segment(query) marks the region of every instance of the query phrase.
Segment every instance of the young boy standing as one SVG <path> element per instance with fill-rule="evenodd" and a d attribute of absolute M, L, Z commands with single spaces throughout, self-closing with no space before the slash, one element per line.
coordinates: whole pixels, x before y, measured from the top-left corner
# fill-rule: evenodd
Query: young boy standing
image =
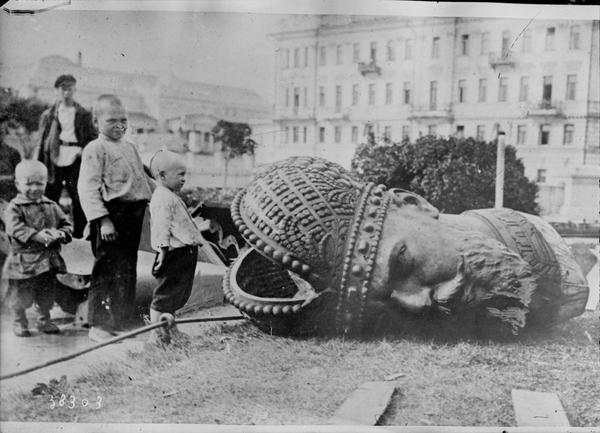
<path fill-rule="evenodd" d="M 20 337 L 30 336 L 26 311 L 35 302 L 38 313 L 37 329 L 41 332 L 52 334 L 59 333 L 59 328 L 51 321 L 50 312 L 54 302 L 55 290 L 55 277 L 57 272 L 66 272 L 66 266 L 60 254 L 60 244 L 71 241 L 72 226 L 68 218 L 57 204 L 43 195 L 47 182 L 47 168 L 39 161 L 25 160 L 17 165 L 15 171 L 15 182 L 18 192 L 17 196 L 10 202 L 5 212 L 6 231 L 10 240 L 10 251 L 4 264 L 3 277 L 9 280 L 7 300 L 14 314 L 13 332 Z"/>
<path fill-rule="evenodd" d="M 151 225 L 151 245 L 157 252 L 152 272 L 157 279 L 157 285 L 154 291 L 150 311 L 151 322 L 158 322 L 162 313 L 168 313 L 172 315 L 186 303 L 190 296 L 193 284 L 197 260 L 198 246 L 202 244 L 202 235 L 188 211 L 184 202 L 177 194 L 185 183 L 186 168 L 184 163 L 176 153 L 161 150 L 154 155 L 150 164 L 152 172 L 157 182 L 157 186 L 154 192 L 150 203 Z M 165 333 L 156 333 L 163 342 L 168 342 Z"/>
<path fill-rule="evenodd" d="M 137 257 L 145 209 L 152 193 L 150 180 L 146 177 L 141 159 L 134 145 L 124 138 L 127 127 L 126 111 L 118 97 L 111 95 L 103 95 L 98 98 L 94 110 L 95 121 L 100 135 L 83 149 L 78 189 L 82 207 L 90 226 L 90 235 L 93 253 L 95 257 L 88 300 L 88 320 L 90 325 L 89 338 L 93 341 L 101 341 L 112 338 L 122 330 L 123 323 L 130 317 L 134 305 L 137 274 Z"/>

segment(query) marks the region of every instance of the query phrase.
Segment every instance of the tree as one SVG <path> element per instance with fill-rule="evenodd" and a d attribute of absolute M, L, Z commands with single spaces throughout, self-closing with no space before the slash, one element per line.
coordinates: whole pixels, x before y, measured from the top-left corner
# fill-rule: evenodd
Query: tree
<path fill-rule="evenodd" d="M 223 120 L 219 120 L 216 125 L 212 130 L 215 143 L 220 141 L 223 154 L 225 161 L 225 166 L 224 187 L 227 187 L 227 181 L 229 165 L 230 160 L 236 157 L 241 156 L 246 154 L 250 155 L 254 155 L 255 150 L 257 143 L 251 137 L 252 131 L 250 127 L 247 123 L 240 123 L 230 122 Z"/>
<path fill-rule="evenodd" d="M 21 98 L 16 96 L 9 90 L 0 91 L 0 125 L 2 134 L 10 134 L 11 137 L 14 136 L 11 145 L 19 149 L 25 158 L 31 158 L 35 149 L 36 143 L 32 136 L 33 132 L 37 131 L 41 115 L 48 105 L 35 98 Z M 7 140 L 9 136 L 4 136 Z"/>
<path fill-rule="evenodd" d="M 426 136 L 419 139 L 413 144 L 406 141 L 402 143 L 380 144 L 371 140 L 357 149 L 352 161 L 352 171 L 360 178 L 365 181 L 381 183 L 391 188 L 395 187 L 408 190 L 423 196 L 442 212 L 451 213 L 458 213 L 470 209 L 494 207 L 496 167 L 496 142 L 485 143 L 472 139 L 438 138 L 431 136 Z M 536 202 L 537 185 L 525 177 L 523 164 L 516 156 L 516 148 L 506 145 L 505 164 L 504 207 L 533 214 L 539 214 L 539 208 Z"/>

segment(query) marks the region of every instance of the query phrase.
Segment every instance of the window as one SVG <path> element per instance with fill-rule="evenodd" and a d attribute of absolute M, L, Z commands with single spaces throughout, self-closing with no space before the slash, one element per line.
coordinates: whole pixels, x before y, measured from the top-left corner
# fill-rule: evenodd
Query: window
<path fill-rule="evenodd" d="M 574 126 L 573 124 L 565 124 L 564 127 L 563 145 L 571 145 L 573 144 Z"/>
<path fill-rule="evenodd" d="M 294 88 L 294 108 L 296 109 L 299 107 L 300 103 L 300 89 L 298 88 Z"/>
<path fill-rule="evenodd" d="M 320 143 L 324 143 L 325 139 L 325 128 L 323 127 L 319 127 L 319 141 Z"/>
<path fill-rule="evenodd" d="M 353 144 L 357 144 L 358 142 L 358 127 L 356 126 L 352 126 L 351 133 L 351 141 Z"/>
<path fill-rule="evenodd" d="M 435 136 L 437 135 L 437 129 L 436 125 L 432 124 L 430 125 L 428 125 L 428 135 Z"/>
<path fill-rule="evenodd" d="M 464 138 L 464 125 L 457 125 L 456 134 L 457 138 Z"/>
<path fill-rule="evenodd" d="M 404 82 L 403 85 L 403 98 L 404 104 L 410 104 L 411 102 L 411 83 L 409 82 Z"/>
<path fill-rule="evenodd" d="M 554 42 L 555 36 L 555 29 L 554 27 L 550 27 L 546 29 L 545 48 L 546 51 L 550 51 L 555 49 L 555 40 Z"/>
<path fill-rule="evenodd" d="M 377 43 L 375 42 L 371 42 L 370 47 L 370 58 L 372 62 L 376 61 L 377 49 Z"/>
<path fill-rule="evenodd" d="M 545 169 L 538 169 L 537 171 L 536 182 L 541 183 L 542 183 L 546 182 L 546 178 L 547 170 Z"/>
<path fill-rule="evenodd" d="M 352 87 L 352 105 L 358 105 L 359 101 L 359 85 L 357 84 L 353 84 Z"/>
<path fill-rule="evenodd" d="M 289 143 L 289 127 L 285 127 L 284 143 Z"/>
<path fill-rule="evenodd" d="M 391 141 L 391 137 L 392 131 L 391 126 L 388 125 L 384 127 L 384 133 L 383 137 L 384 141 L 389 142 Z"/>
<path fill-rule="evenodd" d="M 468 34 L 465 34 L 461 35 L 461 53 L 462 55 L 467 56 L 469 55 L 469 36 Z"/>
<path fill-rule="evenodd" d="M 540 126 L 540 145 L 548 145 L 549 143 L 550 125 L 548 124 L 543 124 L 541 125 Z"/>
<path fill-rule="evenodd" d="M 579 39 L 580 32 L 579 27 L 578 25 L 574 25 L 570 27 L 569 44 L 569 49 L 572 50 L 578 50 L 579 48 Z"/>
<path fill-rule="evenodd" d="M 375 103 L 375 84 L 369 84 L 368 87 L 368 104 L 370 105 L 374 105 Z"/>
<path fill-rule="evenodd" d="M 334 131 L 334 137 L 335 143 L 340 143 L 341 141 L 341 127 L 339 126 L 335 126 Z"/>
<path fill-rule="evenodd" d="M 321 46 L 320 49 L 319 62 L 320 66 L 325 66 L 326 64 L 326 59 L 327 49 L 325 46 Z"/>
<path fill-rule="evenodd" d="M 303 89 L 303 105 L 305 108 L 308 104 L 308 100 L 307 102 L 308 96 L 307 89 L 305 86 Z"/>
<path fill-rule="evenodd" d="M 527 101 L 528 99 L 529 80 L 529 76 L 524 76 L 520 79 L 519 100 L 520 101 Z"/>
<path fill-rule="evenodd" d="M 298 127 L 293 127 L 292 132 L 293 130 L 292 138 L 293 136 L 293 143 L 297 143 L 298 141 Z"/>
<path fill-rule="evenodd" d="M 388 104 L 392 104 L 393 91 L 392 84 L 393 83 L 386 83 L 385 90 L 385 104 L 390 105 Z"/>
<path fill-rule="evenodd" d="M 517 144 L 520 145 L 525 145 L 527 140 L 527 126 L 525 125 L 518 125 L 517 128 Z"/>
<path fill-rule="evenodd" d="M 305 125 L 303 128 L 303 143 L 306 143 L 307 141 L 307 128 Z"/>
<path fill-rule="evenodd" d="M 289 107 L 290 93 L 290 89 L 288 88 L 286 88 L 285 97 L 285 106 L 288 107 Z"/>
<path fill-rule="evenodd" d="M 412 41 L 411 39 L 407 39 L 405 42 L 405 57 L 404 55 L 405 60 L 409 60 L 412 59 Z"/>
<path fill-rule="evenodd" d="M 410 127 L 407 125 L 403 125 L 402 128 L 402 140 L 408 140 L 410 137 Z"/>
<path fill-rule="evenodd" d="M 507 96 L 508 78 L 506 77 L 501 77 L 499 81 L 499 86 L 498 101 L 501 102 L 506 102 L 507 100 Z"/>
<path fill-rule="evenodd" d="M 359 62 L 360 60 L 360 44 L 358 43 L 354 43 L 353 46 L 353 62 Z"/>
<path fill-rule="evenodd" d="M 325 107 L 325 88 L 322 86 L 320 86 L 319 89 L 319 106 L 323 107 L 324 105 Z"/>
<path fill-rule="evenodd" d="M 205 132 L 204 135 L 204 142 L 205 144 L 209 144 L 210 142 L 211 134 L 209 132 Z"/>
<path fill-rule="evenodd" d="M 542 104 L 542 108 L 547 108 L 551 107 L 552 91 L 552 76 L 544 76 L 543 79 L 543 85 Z"/>
<path fill-rule="evenodd" d="M 387 42 L 387 60 L 390 61 L 395 61 L 395 45 L 393 40 L 391 40 Z"/>
<path fill-rule="evenodd" d="M 458 85 L 458 103 L 462 103 L 466 102 L 466 80 L 459 80 Z"/>
<path fill-rule="evenodd" d="M 432 58 L 439 58 L 440 42 L 440 38 L 438 37 L 434 37 L 432 43 Z"/>
<path fill-rule="evenodd" d="M 573 75 L 567 75 L 566 94 L 566 99 L 569 100 L 575 100 L 576 98 L 576 87 L 577 77 L 574 73 Z"/>
<path fill-rule="evenodd" d="M 480 79 L 479 81 L 478 94 L 478 102 L 486 102 L 487 94 L 487 79 Z"/>
<path fill-rule="evenodd" d="M 477 125 L 476 130 L 476 139 L 479 141 L 484 141 L 485 139 L 485 125 Z"/>
<path fill-rule="evenodd" d="M 285 49 L 284 62 L 284 66 L 285 68 L 289 68 L 290 66 L 290 51 L 289 49 Z"/>
<path fill-rule="evenodd" d="M 489 32 L 483 32 L 481 35 L 481 45 L 480 54 L 486 54 L 489 52 L 489 48 L 490 34 Z"/>
<path fill-rule="evenodd" d="M 437 107 L 437 81 L 431 81 L 430 84 L 430 89 L 429 108 L 434 111 Z"/>
<path fill-rule="evenodd" d="M 294 51 L 294 67 L 296 68 L 300 66 L 300 50 L 299 48 L 295 48 Z"/>
<path fill-rule="evenodd" d="M 509 55 L 510 49 L 511 39 L 511 35 L 510 31 L 505 31 L 502 33 L 502 37 L 501 52 L 503 57 L 507 57 Z"/>
<path fill-rule="evenodd" d="M 308 47 L 305 47 L 304 50 L 304 67 L 308 67 L 308 63 L 309 51 Z"/>
<path fill-rule="evenodd" d="M 527 29 L 529 30 L 525 30 L 522 36 L 522 51 L 525 52 L 531 52 L 532 50 L 532 34 L 531 30 Z"/>
<path fill-rule="evenodd" d="M 335 88 L 335 112 L 337 113 L 341 112 L 342 98 L 342 88 L 340 85 L 336 85 Z"/>
<path fill-rule="evenodd" d="M 342 65 L 343 61 L 343 46 L 341 45 L 337 45 L 336 48 L 336 65 Z"/>

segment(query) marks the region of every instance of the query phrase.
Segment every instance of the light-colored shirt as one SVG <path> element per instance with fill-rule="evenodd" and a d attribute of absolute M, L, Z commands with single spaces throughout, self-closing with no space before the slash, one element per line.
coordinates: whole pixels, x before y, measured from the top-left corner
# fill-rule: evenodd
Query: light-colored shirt
<path fill-rule="evenodd" d="M 60 104 L 58 108 L 58 118 L 61 128 L 59 139 L 65 142 L 72 143 L 77 143 L 77 138 L 75 132 L 75 106 L 65 106 L 64 104 Z"/>
<path fill-rule="evenodd" d="M 81 205 L 88 222 L 110 214 L 104 203 L 115 199 L 123 202 L 148 201 L 151 197 L 153 184 L 144 171 L 143 164 L 135 146 L 130 142 L 124 139 L 114 142 L 101 135 L 98 139 L 92 141 L 83 149 L 78 188 Z"/>
<path fill-rule="evenodd" d="M 167 247 L 171 249 L 195 245 L 201 245 L 204 240 L 197 226 L 189 213 L 185 204 L 181 198 L 172 191 L 162 185 L 158 185 L 155 190 L 150 201 L 151 231 L 151 244 L 154 249 L 158 251 L 162 248 Z"/>

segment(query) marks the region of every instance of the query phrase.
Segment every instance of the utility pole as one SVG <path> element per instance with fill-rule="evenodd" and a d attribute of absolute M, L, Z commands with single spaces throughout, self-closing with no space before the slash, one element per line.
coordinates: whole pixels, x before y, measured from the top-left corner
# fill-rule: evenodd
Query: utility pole
<path fill-rule="evenodd" d="M 502 131 L 498 130 L 497 135 L 497 151 L 496 172 L 495 195 L 495 208 L 503 208 L 504 179 L 505 153 L 505 138 L 506 140 L 505 133 Z"/>

